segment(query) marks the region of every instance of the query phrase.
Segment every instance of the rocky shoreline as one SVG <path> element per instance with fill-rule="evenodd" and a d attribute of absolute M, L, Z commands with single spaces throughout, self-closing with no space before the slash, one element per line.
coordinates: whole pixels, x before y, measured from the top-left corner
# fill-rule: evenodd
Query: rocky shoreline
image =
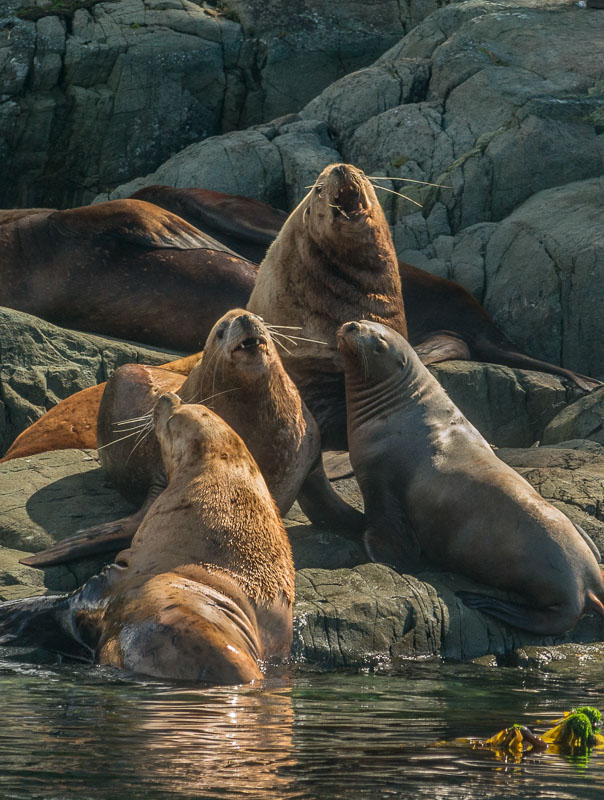
<path fill-rule="evenodd" d="M 391 1 L 348 4 L 337 21 L 330 3 L 316 3 L 316 20 L 303 3 L 296 4 L 295 25 L 278 14 L 278 4 L 233 0 L 223 4 L 168 0 L 124 0 L 74 3 L 70 13 L 53 13 L 41 0 L 9 0 L 9 15 L 0 19 L 0 67 L 5 66 L 0 112 L 0 176 L 6 205 L 67 205 L 126 196 L 146 185 L 196 186 L 243 194 L 290 210 L 326 163 L 352 160 L 369 174 L 441 183 L 443 188 L 385 182 L 423 205 L 422 209 L 386 192 L 384 201 L 399 258 L 462 284 L 478 298 L 503 332 L 530 354 L 602 378 L 604 374 L 604 177 L 604 65 L 594 56 L 601 38 L 591 12 L 565 2 L 525 0 L 408 3 Z M 433 572 L 402 576 L 382 565 L 364 563 L 363 553 L 352 541 L 310 525 L 296 505 L 287 518 L 297 570 L 293 660 L 331 668 L 391 664 L 407 659 L 446 658 L 526 665 L 577 657 L 577 646 L 604 642 L 604 620 L 588 613 L 567 636 L 538 639 L 465 607 L 454 593 L 469 583 L 457 576 Z M 456 403 L 506 461 L 604 548 L 604 388 L 587 395 L 554 376 L 471 362 L 450 362 L 431 368 Z M 17 562 L 83 527 L 117 518 L 132 510 L 106 482 L 94 450 L 46 453 L 0 465 L 0 600 L 73 589 L 103 565 L 99 559 L 38 571 Z M 10 309 L 0 309 L 0 447 L 3 453 L 18 434 L 62 398 L 106 379 L 117 366 L 128 362 L 162 364 L 180 355 L 66 330 Z M 338 481 L 335 487 L 360 508 L 355 481 Z"/>

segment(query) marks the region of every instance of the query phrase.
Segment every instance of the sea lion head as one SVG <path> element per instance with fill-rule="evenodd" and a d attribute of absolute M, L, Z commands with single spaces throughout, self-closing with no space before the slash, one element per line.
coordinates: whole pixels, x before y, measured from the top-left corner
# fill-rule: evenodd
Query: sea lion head
<path fill-rule="evenodd" d="M 389 378 L 394 374 L 405 375 L 409 370 L 414 358 L 413 350 L 407 341 L 394 330 L 379 323 L 363 320 L 348 322 L 340 327 L 337 334 L 338 348 L 344 360 L 346 377 L 368 383 L 378 383 Z"/>
<path fill-rule="evenodd" d="M 330 255 L 337 253 L 337 260 L 342 260 L 342 251 L 350 250 L 354 252 L 377 237 L 381 240 L 385 230 L 387 240 L 390 235 L 383 212 L 372 185 L 361 169 L 349 164 L 332 164 L 325 168 L 318 177 L 303 202 L 303 220 L 310 236 L 321 249 Z M 367 268 L 374 268 L 370 259 Z"/>
<path fill-rule="evenodd" d="M 175 394 L 170 392 L 163 395 L 157 400 L 153 410 L 153 419 L 155 431 L 161 447 L 163 463 L 170 478 L 178 468 L 192 466 L 198 469 L 199 462 L 213 458 L 231 461 L 239 456 L 250 458 L 246 448 L 239 436 L 215 413 L 205 406 L 197 404 L 186 404 Z"/>
<path fill-rule="evenodd" d="M 269 331 L 261 318 L 245 310 L 237 308 L 229 311 L 219 319 L 210 332 L 204 350 L 204 357 L 200 367 L 204 374 L 204 384 L 212 380 L 211 388 L 213 392 L 216 387 L 229 384 L 228 375 L 236 375 L 237 385 L 253 382 L 263 375 L 279 357 Z"/>

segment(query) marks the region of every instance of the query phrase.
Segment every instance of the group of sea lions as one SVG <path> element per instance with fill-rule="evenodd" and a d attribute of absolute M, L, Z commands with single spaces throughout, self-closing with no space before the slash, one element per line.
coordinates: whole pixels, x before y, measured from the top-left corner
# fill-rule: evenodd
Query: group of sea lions
<path fill-rule="evenodd" d="M 13 258 L 32 265 L 17 282 L 17 270 L 3 302 L 41 314 L 44 293 L 48 318 L 75 325 L 106 332 L 157 343 L 167 313 L 169 335 L 204 352 L 162 368 L 131 365 L 118 369 L 104 389 L 87 390 L 61 414 L 60 405 L 22 436 L 7 457 L 33 452 L 41 440 L 47 449 L 83 445 L 76 435 L 97 422 L 102 464 L 119 491 L 143 504 L 134 516 L 89 530 L 25 561 L 33 565 L 56 563 L 88 553 L 127 547 L 106 570 L 72 595 L 15 601 L 0 606 L 0 642 L 39 643 L 145 674 L 223 682 L 249 681 L 261 676 L 258 662 L 286 656 L 291 642 L 293 571 L 290 548 L 280 517 L 297 497 L 309 517 L 361 537 L 369 557 L 403 570 L 416 568 L 422 558 L 514 595 L 508 600 L 466 593 L 464 602 L 540 635 L 569 630 L 587 608 L 604 613 L 604 583 L 597 550 L 587 535 L 541 497 L 519 475 L 501 462 L 478 432 L 461 414 L 423 365 L 445 358 L 479 358 L 561 374 L 588 390 L 599 382 L 521 354 L 496 328 L 478 304 L 459 286 L 398 263 L 387 222 L 369 179 L 351 164 L 328 166 L 286 222 L 250 201 L 194 190 L 183 193 L 151 186 L 142 200 L 117 201 L 68 212 L 36 211 L 0 224 Z M 348 506 L 331 488 L 321 464 L 321 449 L 347 449 L 365 501 L 364 516 Z M 125 328 L 107 330 L 91 304 L 100 278 L 98 256 L 121 291 L 115 316 Z M 231 287 L 232 274 L 249 278 L 256 268 L 232 251 L 247 233 L 256 248 L 276 236 L 251 283 L 247 310 L 240 309 L 245 280 Z M 42 259 L 44 236 L 64 247 L 64 259 L 70 259 L 69 237 L 76 237 L 78 250 L 68 269 L 53 261 L 63 283 L 46 290 L 53 274 Z M 72 307 L 88 270 L 93 286 L 77 315 Z M 88 417 L 70 438 L 63 429 L 84 408 Z M 27 306 L 23 299 L 36 288 L 40 297 Z M 96 213 L 105 224 L 97 229 L 90 222 Z M 181 315 L 173 310 L 188 292 Z M 39 261 L 27 262 L 26 247 Z M 105 296 L 102 313 L 112 316 Z M 158 205 L 186 216 L 186 222 Z"/>

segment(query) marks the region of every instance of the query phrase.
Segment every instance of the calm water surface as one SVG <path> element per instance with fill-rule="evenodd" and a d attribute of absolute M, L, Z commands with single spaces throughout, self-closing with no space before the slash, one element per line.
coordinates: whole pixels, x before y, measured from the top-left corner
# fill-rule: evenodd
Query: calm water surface
<path fill-rule="evenodd" d="M 450 741 L 461 736 L 485 737 L 514 722 L 532 724 L 538 719 L 553 721 L 566 709 L 580 704 L 604 705 L 604 675 L 600 666 L 591 664 L 563 677 L 542 671 L 433 663 L 411 664 L 394 674 L 288 672 L 270 676 L 260 688 L 198 688 L 131 679 L 108 669 L 68 665 L 39 665 L 0 660 L 2 711 L 0 730 L 0 799 L 89 800 L 188 798 L 452 798 L 557 798 L 604 799 L 604 752 L 576 760 L 550 755 L 528 756 L 519 764 L 500 762 L 490 752 L 473 750 Z"/>

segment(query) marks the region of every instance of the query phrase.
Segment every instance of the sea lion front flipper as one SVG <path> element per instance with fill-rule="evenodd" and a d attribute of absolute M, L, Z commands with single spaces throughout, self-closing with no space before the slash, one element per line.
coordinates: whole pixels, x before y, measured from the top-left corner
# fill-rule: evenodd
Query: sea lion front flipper
<path fill-rule="evenodd" d="M 350 460 L 348 451 L 323 451 L 323 464 L 325 472 L 329 481 L 333 481 L 352 477 L 354 474 Z"/>
<path fill-rule="evenodd" d="M 144 516 L 137 512 L 133 515 L 78 531 L 71 536 L 67 537 L 53 546 L 31 556 L 21 559 L 20 563 L 29 566 L 41 568 L 69 562 L 99 554 L 114 552 L 128 547 Z"/>
<path fill-rule="evenodd" d="M 471 360 L 471 353 L 468 344 L 458 335 L 452 332 L 446 331 L 439 331 L 430 334 L 428 337 L 419 343 L 413 345 L 415 351 L 424 365 L 450 360 Z"/>
<path fill-rule="evenodd" d="M 365 523 L 364 515 L 344 501 L 336 492 L 330 484 L 323 467 L 323 463 L 320 455 L 309 472 L 298 494 L 298 502 L 302 510 L 313 524 L 336 529 L 350 538 L 358 539 L 362 533 Z"/>
<path fill-rule="evenodd" d="M 585 541 L 594 555 L 598 563 L 602 562 L 601 561 L 601 555 L 597 547 L 591 538 L 581 526 L 571 520 L 571 521 L 575 528 L 581 536 Z"/>
<path fill-rule="evenodd" d="M 167 478 L 163 468 L 155 479 L 141 508 L 131 515 L 106 523 L 80 530 L 53 546 L 33 555 L 20 560 L 23 565 L 41 568 L 68 562 L 98 554 L 116 552 L 129 547 L 134 536 L 150 507 L 167 485 Z"/>

